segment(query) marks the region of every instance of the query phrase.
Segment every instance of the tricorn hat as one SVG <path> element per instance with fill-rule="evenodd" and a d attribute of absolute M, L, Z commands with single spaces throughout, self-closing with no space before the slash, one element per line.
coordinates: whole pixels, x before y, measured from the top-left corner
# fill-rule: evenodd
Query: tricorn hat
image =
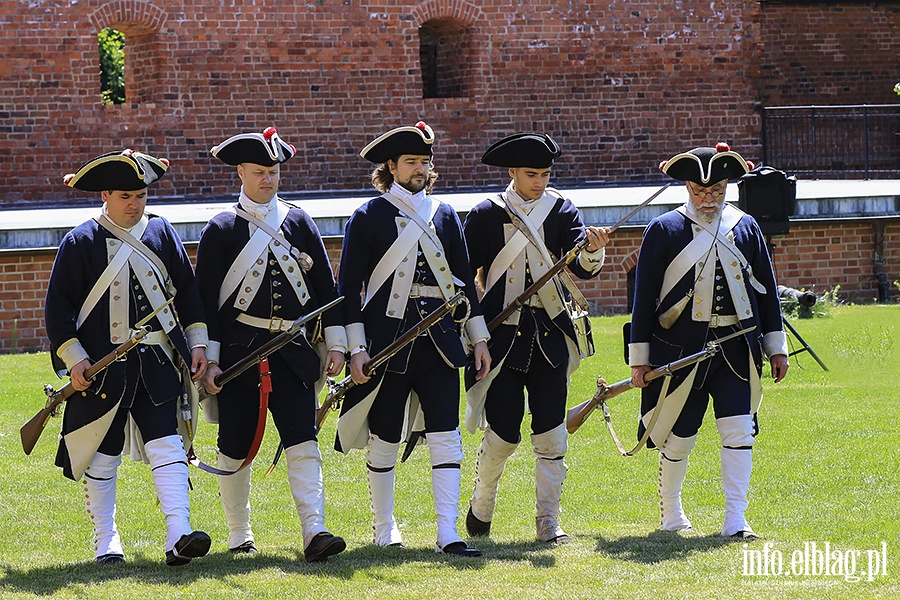
<path fill-rule="evenodd" d="M 660 170 L 677 180 L 694 182 L 703 186 L 707 186 L 722 180 L 736 180 L 754 168 L 752 163 L 744 160 L 742 156 L 736 152 L 732 151 L 727 143 L 719 142 L 715 148 L 705 147 L 696 148 L 687 152 L 681 153 L 660 164 Z"/>
<path fill-rule="evenodd" d="M 423 121 L 418 121 L 415 126 L 406 126 L 393 129 L 383 134 L 371 142 L 360 152 L 360 156 L 365 159 L 377 164 L 384 163 L 401 155 L 433 155 L 432 145 L 434 140 L 434 131 Z"/>
<path fill-rule="evenodd" d="M 557 157 L 561 154 L 560 149 L 556 142 L 546 134 L 530 133 L 520 133 L 506 137 L 495 143 L 486 151 L 481 160 L 483 164 L 494 166 L 515 168 L 526 167 L 542 169 L 549 168 Z"/>
<path fill-rule="evenodd" d="M 77 172 L 65 175 L 63 180 L 66 185 L 84 191 L 98 192 L 108 190 L 133 191 L 143 189 L 163 177 L 168 170 L 169 162 L 166 158 L 158 159 L 150 155 L 128 149 L 118 152 L 113 152 L 101 155 L 87 162 L 79 168 Z"/>
<path fill-rule="evenodd" d="M 296 147 L 281 140 L 275 127 L 268 127 L 261 133 L 245 133 L 236 135 L 229 138 L 211 149 L 211 154 L 229 165 L 239 165 L 243 163 L 251 163 L 269 167 L 285 162 L 296 154 Z"/>

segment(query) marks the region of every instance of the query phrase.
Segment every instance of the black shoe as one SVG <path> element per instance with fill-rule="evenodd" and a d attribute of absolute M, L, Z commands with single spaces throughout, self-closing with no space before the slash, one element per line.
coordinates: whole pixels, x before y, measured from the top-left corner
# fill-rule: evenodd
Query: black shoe
<path fill-rule="evenodd" d="M 571 537 L 566 534 L 563 534 L 547 541 L 548 544 L 553 545 L 558 545 L 567 543 L 571 542 Z"/>
<path fill-rule="evenodd" d="M 483 557 L 483 553 L 477 549 L 468 547 L 464 541 L 459 541 L 448 544 L 441 549 L 442 553 L 447 554 L 471 558 Z"/>
<path fill-rule="evenodd" d="M 96 558 L 96 563 L 104 565 L 110 565 L 124 563 L 125 559 L 123 555 L 119 554 L 106 554 L 100 556 Z"/>
<path fill-rule="evenodd" d="M 474 515 L 470 506 L 465 522 L 467 533 L 473 537 L 478 537 L 489 536 L 491 525 L 490 521 L 486 522 L 481 520 L 474 516 Z"/>
<path fill-rule="evenodd" d="M 201 531 L 195 531 L 191 533 L 183 535 L 175 544 L 172 550 L 166 552 L 166 559 L 165 561 L 167 566 L 182 566 L 187 564 L 194 558 L 198 558 L 204 556 L 208 553 L 211 543 L 210 537 L 205 533 Z"/>
<path fill-rule="evenodd" d="M 315 536 L 308 546 L 304 551 L 305 560 L 309 563 L 318 562 L 326 562 L 328 557 L 339 553 L 345 550 L 346 544 L 344 540 L 327 532 L 322 532 Z"/>
<path fill-rule="evenodd" d="M 246 541 L 238 546 L 228 550 L 233 554 L 257 554 L 258 550 L 253 541 Z"/>
<path fill-rule="evenodd" d="M 758 539 L 759 536 L 751 530 L 741 530 L 729 536 L 730 539 L 746 541 L 750 541 Z"/>

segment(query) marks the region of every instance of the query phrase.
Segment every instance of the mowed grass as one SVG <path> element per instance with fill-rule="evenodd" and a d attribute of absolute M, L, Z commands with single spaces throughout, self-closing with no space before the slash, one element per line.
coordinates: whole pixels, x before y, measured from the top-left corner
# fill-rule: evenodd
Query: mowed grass
<path fill-rule="evenodd" d="M 0 522 L 4 531 L 0 551 L 0 598 L 536 598 L 900 598 L 900 536 L 896 449 L 899 436 L 900 306 L 835 307 L 827 318 L 790 321 L 831 370 L 826 372 L 805 352 L 793 357 L 788 379 L 775 386 L 767 375 L 748 517 L 762 539 L 745 545 L 719 538 L 724 503 L 719 480 L 718 438 L 710 411 L 690 463 L 683 502 L 698 534 L 684 537 L 657 531 L 656 451 L 643 450 L 633 458 L 619 457 L 598 411 L 570 440 L 562 522 L 574 543 L 554 548 L 534 542 L 534 468 L 526 418 L 522 444 L 507 465 L 490 540 L 475 542 L 486 558 L 467 561 L 434 554 L 434 523 L 427 448 L 418 448 L 408 462 L 398 466 L 397 512 L 407 549 L 373 548 L 363 453 L 343 455 L 331 450 L 336 419 L 332 414 L 320 438 L 325 464 L 328 527 L 348 541 L 348 550 L 322 566 L 303 563 L 299 523 L 289 491 L 284 462 L 267 478 L 262 477 L 278 441 L 271 423 L 253 474 L 253 521 L 260 555 L 234 558 L 226 549 L 226 530 L 214 477 L 192 468 L 192 523 L 213 537 L 211 555 L 178 570 L 163 566 L 164 525 L 146 466 L 126 460 L 120 470 L 118 521 L 128 562 L 113 568 L 95 565 L 90 547 L 91 529 L 83 507 L 80 484 L 64 479 L 53 465 L 59 421 L 52 421 L 30 458 L 23 455 L 17 429 L 42 406 L 42 384 L 54 382 L 47 354 L 0 356 Z M 621 329 L 626 317 L 602 317 L 593 322 L 598 353 L 584 363 L 574 380 L 568 405 L 574 406 L 594 394 L 597 374 L 617 382 L 631 373 L 623 363 Z M 633 443 L 639 394 L 633 390 L 611 401 L 612 417 L 622 439 Z M 815 542 L 820 552 L 827 541 L 833 554 L 827 575 L 805 566 L 790 576 L 792 556 Z M 466 433 L 460 513 L 465 516 L 480 436 Z M 213 461 L 215 427 L 201 422 L 196 445 L 202 459 Z M 782 555 L 780 576 L 773 560 L 746 575 L 745 562 L 752 551 L 759 557 Z M 867 559 L 884 548 L 888 563 L 869 578 Z M 859 582 L 846 575 L 853 557 Z"/>

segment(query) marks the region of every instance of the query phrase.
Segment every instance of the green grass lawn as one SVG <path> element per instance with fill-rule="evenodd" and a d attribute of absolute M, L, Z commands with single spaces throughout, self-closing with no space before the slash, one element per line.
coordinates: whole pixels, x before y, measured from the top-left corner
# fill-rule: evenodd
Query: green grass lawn
<path fill-rule="evenodd" d="M 657 531 L 656 452 L 644 450 L 631 459 L 619 456 L 598 412 L 571 438 L 561 524 L 575 541 L 555 549 L 534 542 L 533 454 L 527 440 L 514 454 L 503 477 L 490 540 L 476 543 L 486 558 L 467 560 L 435 555 L 428 452 L 422 447 L 398 471 L 396 510 L 407 549 L 373 548 L 363 454 L 340 455 L 331 449 L 336 421 L 332 414 L 321 437 L 326 476 L 327 526 L 348 541 L 348 550 L 322 566 L 303 563 L 300 530 L 282 463 L 268 479 L 262 476 L 279 440 L 270 426 L 253 474 L 253 523 L 260 555 L 235 557 L 226 551 L 226 530 L 214 477 L 192 468 L 192 524 L 213 536 L 211 555 L 178 570 L 163 566 L 164 526 L 146 466 L 125 461 L 120 469 L 118 521 L 128 563 L 111 568 L 95 565 L 90 547 L 91 529 L 83 507 L 80 485 L 63 478 L 53 464 L 59 420 L 52 421 L 30 458 L 23 455 L 17 429 L 43 405 L 42 385 L 55 382 L 46 354 L 0 356 L 0 522 L 4 528 L 0 552 L 0 597 L 7 598 L 461 598 L 900 598 L 900 540 L 896 448 L 899 438 L 900 306 L 834 307 L 827 318 L 790 321 L 830 369 L 827 373 L 805 352 L 793 357 L 787 380 L 775 386 L 766 374 L 748 520 L 763 539 L 745 545 L 718 538 L 724 504 L 719 479 L 718 438 L 710 412 L 691 460 L 683 501 L 698 534 L 684 537 Z M 622 358 L 621 328 L 626 317 L 604 317 L 593 321 L 598 352 L 575 375 L 569 406 L 593 396 L 597 374 L 615 382 L 631 375 Z M 633 390 L 611 401 L 619 435 L 633 441 L 639 394 Z M 460 512 L 464 516 L 474 477 L 474 460 L 480 437 L 464 433 L 463 487 Z M 201 422 L 196 445 L 203 460 L 213 461 L 215 429 Z M 802 557 L 815 558 L 812 543 L 820 554 L 829 543 L 828 574 L 817 572 Z M 869 561 L 886 556 L 887 564 L 869 581 Z M 745 564 L 752 555 L 757 575 L 745 574 Z M 845 576 L 854 559 L 859 582 Z M 788 575 L 797 559 L 797 575 Z"/>

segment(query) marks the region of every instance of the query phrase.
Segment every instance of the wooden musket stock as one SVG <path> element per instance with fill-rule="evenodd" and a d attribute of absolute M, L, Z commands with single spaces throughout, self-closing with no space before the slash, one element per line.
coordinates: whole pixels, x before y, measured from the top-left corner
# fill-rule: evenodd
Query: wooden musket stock
<path fill-rule="evenodd" d="M 47 397 L 45 407 L 19 429 L 24 453 L 29 456 L 51 417 L 57 415 L 59 407 L 71 396 L 77 392 L 70 381 L 58 391 L 48 384 L 43 387 Z M 95 363 L 90 366 L 84 373 L 86 379 L 91 380 L 117 360 L 121 358 L 141 342 L 149 331 L 143 327 L 136 330 L 132 337 Z"/>

